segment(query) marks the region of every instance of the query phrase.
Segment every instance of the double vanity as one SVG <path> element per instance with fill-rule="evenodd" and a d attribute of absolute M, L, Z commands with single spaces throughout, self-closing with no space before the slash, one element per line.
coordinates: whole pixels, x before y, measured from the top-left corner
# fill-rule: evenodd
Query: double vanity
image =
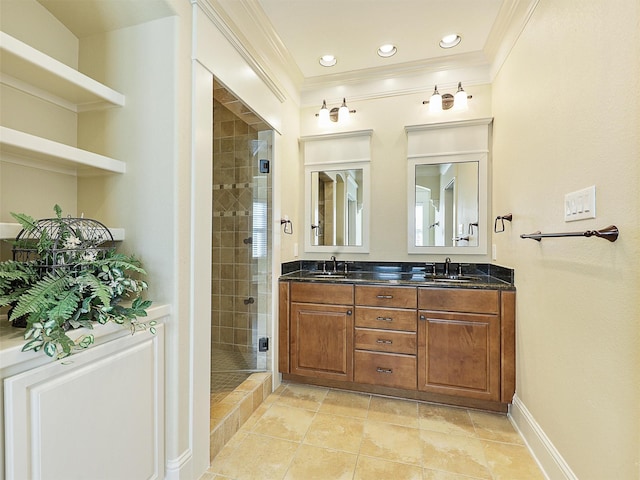
<path fill-rule="evenodd" d="M 279 369 L 285 380 L 496 411 L 506 411 L 515 391 L 515 290 L 512 270 L 488 264 L 442 264 L 370 262 L 339 262 L 333 259 L 329 261 L 305 261 L 284 263 L 279 284 Z"/>
<path fill-rule="evenodd" d="M 515 391 L 515 290 L 512 270 L 488 264 L 452 263 L 419 263 L 343 262 L 332 256 L 330 260 L 284 263 L 279 285 L 279 369 L 285 380 L 505 412 Z M 440 255 L 461 258 L 465 255 L 487 255 L 490 222 L 488 208 L 491 118 L 426 125 L 406 126 L 407 168 L 407 255 Z M 373 130 L 302 137 L 305 172 L 304 252 L 331 255 L 371 255 L 370 228 L 373 185 L 387 185 L 383 179 L 372 179 Z M 378 218 L 379 225 L 398 225 Z"/>

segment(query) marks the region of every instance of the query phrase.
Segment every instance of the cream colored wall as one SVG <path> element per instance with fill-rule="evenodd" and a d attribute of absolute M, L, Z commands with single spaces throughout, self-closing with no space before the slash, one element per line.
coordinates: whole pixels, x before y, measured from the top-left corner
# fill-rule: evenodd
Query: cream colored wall
<path fill-rule="evenodd" d="M 54 216 L 53 206 L 57 203 L 63 208 L 63 214 L 77 215 L 76 176 L 65 169 L 49 172 L 29 166 L 29 161 L 3 153 L 3 161 L 0 165 L 0 221 L 14 223 L 9 212 L 24 213 L 36 218 L 46 218 Z M 79 41 L 68 29 L 35 0 L 10 0 L 0 2 L 0 29 L 18 40 L 43 51 L 69 66 L 77 68 Z M 77 145 L 77 118 L 76 113 L 3 84 L 0 87 L 0 122 L 2 126 L 28 133 L 73 146 Z"/>
<path fill-rule="evenodd" d="M 165 446 L 169 477 L 189 470 L 192 452 L 191 403 L 193 399 L 190 380 L 190 301 L 191 275 L 189 261 L 192 238 L 191 233 L 191 9 L 189 3 L 178 0 L 171 3 L 177 15 L 81 39 L 80 66 L 89 74 L 124 94 L 126 98 L 125 108 L 81 114 L 78 137 L 83 148 L 121 159 L 127 163 L 127 172 L 120 176 L 81 178 L 78 183 L 78 204 L 93 217 L 102 219 L 107 224 L 125 228 L 126 238 L 120 250 L 135 254 L 141 259 L 148 274 L 149 288 L 147 295 L 156 304 L 170 304 L 173 312 L 166 324 L 167 339 L 166 402 L 167 417 Z"/>
<path fill-rule="evenodd" d="M 4 32 L 60 61 L 73 68 L 77 68 L 79 45 L 78 39 L 65 25 L 60 22 L 45 8 L 35 0 L 1 0 L 0 5 L 0 29 Z"/>
<path fill-rule="evenodd" d="M 354 260 L 401 261 L 425 261 L 429 259 L 444 259 L 444 255 L 408 255 L 407 250 L 407 141 L 404 126 L 491 117 L 491 85 L 465 85 L 465 90 L 474 97 L 469 102 L 469 110 L 465 112 L 445 111 L 440 114 L 429 114 L 423 101 L 429 98 L 431 91 L 425 87 L 424 93 L 370 99 L 348 102 L 349 107 L 356 110 L 348 126 L 342 127 L 337 123 L 323 129 L 318 126 L 316 116 L 322 97 L 318 101 L 318 106 L 303 108 L 301 112 L 301 136 L 357 130 L 373 129 L 372 143 L 371 178 L 372 183 L 370 249 L 369 254 L 344 254 L 341 258 Z M 301 207 L 297 220 L 301 257 L 312 259 L 320 258 L 323 254 L 303 253 L 304 200 L 303 176 L 298 171 L 300 187 L 296 201 Z M 487 255 L 459 256 L 467 262 L 485 262 L 490 259 Z M 284 251 L 283 257 L 290 257 L 291 251 Z M 489 221 L 482 227 L 487 229 Z"/>
<path fill-rule="evenodd" d="M 639 479 L 640 429 L 640 273 L 640 140 L 640 38 L 640 7 L 637 0 L 621 0 L 613 5 L 603 1 L 541 0 L 528 24 L 493 84 L 494 143 L 493 215 L 513 213 L 514 221 L 492 239 L 498 250 L 497 263 L 515 268 L 517 292 L 517 395 L 579 479 Z M 568 223 L 563 220 L 563 194 L 595 184 L 598 218 Z M 518 238 L 520 233 L 578 231 L 603 227 L 615 223 L 622 233 L 616 243 L 594 238 L 543 239 L 541 243 Z"/>
<path fill-rule="evenodd" d="M 127 164 L 126 174 L 82 178 L 78 179 L 78 203 L 87 215 L 99 219 L 106 224 L 125 228 L 126 240 L 121 249 L 134 252 L 141 258 L 151 278 L 156 280 L 151 283 L 149 294 L 158 302 L 171 301 L 173 296 L 173 267 L 170 260 L 174 241 L 165 233 L 174 231 L 175 219 L 173 213 L 176 197 L 172 171 L 177 168 L 175 154 L 176 106 L 174 102 L 161 100 L 175 98 L 176 90 L 174 75 L 177 60 L 173 54 L 176 41 L 176 20 L 171 17 L 84 38 L 81 43 L 80 62 L 83 71 L 125 95 L 126 107 L 79 114 L 78 141 L 81 148 L 122 160 Z"/>

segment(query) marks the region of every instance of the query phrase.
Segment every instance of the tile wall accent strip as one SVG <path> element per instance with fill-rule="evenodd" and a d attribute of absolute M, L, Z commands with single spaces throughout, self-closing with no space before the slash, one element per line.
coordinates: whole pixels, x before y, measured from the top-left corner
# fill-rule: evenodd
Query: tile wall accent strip
<path fill-rule="evenodd" d="M 250 211 L 228 211 L 224 212 L 213 212 L 213 216 L 216 217 L 239 217 L 252 216 L 252 212 Z"/>
<path fill-rule="evenodd" d="M 213 190 L 240 189 L 245 188 L 252 188 L 256 186 L 254 183 L 237 183 L 235 184 L 213 184 L 212 187 Z"/>

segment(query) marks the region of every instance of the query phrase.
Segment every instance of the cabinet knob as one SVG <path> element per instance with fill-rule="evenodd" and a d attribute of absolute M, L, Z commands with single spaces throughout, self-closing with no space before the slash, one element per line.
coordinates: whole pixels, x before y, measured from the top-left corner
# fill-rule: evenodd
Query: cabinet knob
<path fill-rule="evenodd" d="M 388 374 L 392 374 L 393 372 L 393 370 L 389 368 L 387 368 L 377 367 L 376 371 L 379 373 Z"/>
<path fill-rule="evenodd" d="M 352 310 L 348 310 L 347 309 L 346 314 L 350 316 L 351 314 L 352 316 Z"/>
<path fill-rule="evenodd" d="M 391 345 L 393 343 L 392 340 L 384 339 L 378 339 L 377 338 L 376 343 L 380 344 L 384 344 Z"/>
<path fill-rule="evenodd" d="M 420 320 L 426 320 L 426 316 L 421 314 L 419 317 Z"/>

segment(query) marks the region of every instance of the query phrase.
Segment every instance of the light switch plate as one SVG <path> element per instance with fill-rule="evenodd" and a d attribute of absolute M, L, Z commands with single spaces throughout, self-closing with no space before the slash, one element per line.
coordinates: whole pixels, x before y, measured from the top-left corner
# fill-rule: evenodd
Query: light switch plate
<path fill-rule="evenodd" d="M 565 222 L 568 222 L 596 217 L 596 197 L 595 186 L 591 186 L 586 188 L 566 194 L 565 193 L 564 206 L 564 216 Z"/>

